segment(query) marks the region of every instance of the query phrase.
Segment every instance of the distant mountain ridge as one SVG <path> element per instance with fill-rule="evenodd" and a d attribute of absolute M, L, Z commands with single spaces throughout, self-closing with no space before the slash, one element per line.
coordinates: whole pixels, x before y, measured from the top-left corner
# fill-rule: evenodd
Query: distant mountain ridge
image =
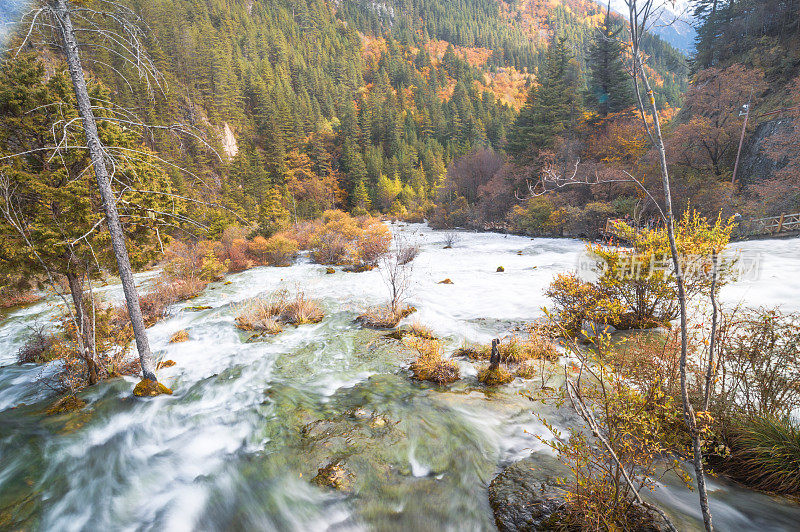
<path fill-rule="evenodd" d="M 676 0 L 672 2 L 668 0 L 660 0 L 661 4 L 657 4 L 660 15 L 649 30 L 654 33 L 684 53 L 688 55 L 694 53 L 696 32 L 692 15 L 692 9 L 687 0 Z M 611 9 L 627 18 L 628 8 L 624 0 L 611 0 Z"/>

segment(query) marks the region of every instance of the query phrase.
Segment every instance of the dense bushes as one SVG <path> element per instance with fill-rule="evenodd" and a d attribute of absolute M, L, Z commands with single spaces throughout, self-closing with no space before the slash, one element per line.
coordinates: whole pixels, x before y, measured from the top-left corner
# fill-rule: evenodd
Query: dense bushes
<path fill-rule="evenodd" d="M 558 275 L 548 289 L 547 295 L 556 302 L 559 321 L 572 334 L 578 334 L 584 320 L 610 324 L 619 329 L 646 328 L 664 324 L 677 316 L 678 310 L 677 288 L 666 229 L 635 229 L 624 223 L 617 223 L 616 228 L 622 239 L 629 244 L 631 248 L 623 248 L 617 245 L 587 244 L 587 252 L 595 261 L 595 270 L 599 278 L 594 282 L 583 281 L 572 273 Z M 710 292 L 714 256 L 719 257 L 729 242 L 734 223 L 718 219 L 712 224 L 698 214 L 687 211 L 676 228 L 676 242 L 684 278 L 687 298 Z M 731 262 L 718 258 L 716 264 L 716 290 L 731 279 Z"/>
<path fill-rule="evenodd" d="M 310 247 L 315 261 L 321 264 L 348 265 L 358 269 L 370 269 L 375 267 L 381 256 L 388 252 L 392 237 L 388 227 L 376 219 L 369 217 L 355 218 L 341 211 L 326 211 L 323 216 L 323 224 L 315 232 L 310 241 Z"/>

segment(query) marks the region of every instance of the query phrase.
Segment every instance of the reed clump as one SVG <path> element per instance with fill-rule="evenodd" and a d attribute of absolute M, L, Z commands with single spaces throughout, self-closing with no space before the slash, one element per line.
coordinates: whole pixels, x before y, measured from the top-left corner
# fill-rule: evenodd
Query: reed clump
<path fill-rule="evenodd" d="M 416 353 L 416 358 L 410 368 L 415 379 L 440 384 L 449 384 L 456 381 L 460 378 L 460 372 L 457 364 L 453 361 L 444 359 L 442 354 L 443 348 L 440 340 L 423 338 L 415 336 L 406 336 L 402 342 Z"/>
<path fill-rule="evenodd" d="M 246 301 L 237 308 L 235 321 L 238 328 L 248 331 L 257 331 L 269 334 L 276 334 L 282 331 L 284 325 L 297 325 L 316 323 L 320 322 L 324 317 L 324 313 L 318 301 L 306 297 L 303 291 L 299 291 L 293 295 L 288 290 L 281 290 L 269 295 L 256 297 Z"/>

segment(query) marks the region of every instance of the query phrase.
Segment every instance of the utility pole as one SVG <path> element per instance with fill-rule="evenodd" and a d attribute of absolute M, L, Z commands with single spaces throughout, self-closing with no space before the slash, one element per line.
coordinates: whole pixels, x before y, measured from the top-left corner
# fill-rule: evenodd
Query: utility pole
<path fill-rule="evenodd" d="M 747 125 L 749 117 L 750 110 L 752 98 L 752 89 L 748 101 L 745 105 L 745 117 L 740 137 L 740 141 L 738 147 L 733 173 L 731 184 L 735 186 L 739 162 Z M 741 111 L 740 114 L 741 117 Z"/>

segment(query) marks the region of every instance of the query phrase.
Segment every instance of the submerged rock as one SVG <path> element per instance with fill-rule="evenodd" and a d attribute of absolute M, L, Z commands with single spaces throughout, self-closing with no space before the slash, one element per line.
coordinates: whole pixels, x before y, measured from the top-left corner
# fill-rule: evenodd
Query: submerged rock
<path fill-rule="evenodd" d="M 503 266 L 498 266 L 496 272 L 504 272 L 505 270 Z"/>
<path fill-rule="evenodd" d="M 617 330 L 613 325 L 590 321 L 583 321 L 581 333 L 586 338 L 593 338 L 602 335 L 611 334 L 617 331 Z"/>
<path fill-rule="evenodd" d="M 185 311 L 190 312 L 198 312 L 206 310 L 212 309 L 213 307 L 209 305 L 200 305 L 196 306 L 189 306 L 184 308 Z"/>
<path fill-rule="evenodd" d="M 68 395 L 59 399 L 48 408 L 46 412 L 49 415 L 53 415 L 67 413 L 82 409 L 87 403 L 74 395 Z"/>
<path fill-rule="evenodd" d="M 143 379 L 134 387 L 133 394 L 138 397 L 151 397 L 166 394 L 172 395 L 173 391 L 159 382 L 148 379 Z"/>
<path fill-rule="evenodd" d="M 342 464 L 338 462 L 332 462 L 319 469 L 317 474 L 311 481 L 320 486 L 333 488 L 342 491 L 350 491 L 352 487 L 354 478 L 354 474 Z"/>
<path fill-rule="evenodd" d="M 327 267 L 326 270 L 326 274 L 335 274 L 336 272 L 335 268 L 331 267 Z"/>
<path fill-rule="evenodd" d="M 454 284 L 452 280 L 449 278 L 447 278 L 443 280 L 438 282 L 437 284 L 441 284 L 450 285 Z"/>
<path fill-rule="evenodd" d="M 494 514 L 496 526 L 500 532 L 550 530 L 554 528 L 550 523 L 551 517 L 563 507 L 563 489 L 558 486 L 556 477 L 566 474 L 566 468 L 552 457 L 541 456 L 535 460 L 531 457 L 523 459 L 505 468 L 498 476 L 493 479 L 489 487 L 489 502 Z"/>

